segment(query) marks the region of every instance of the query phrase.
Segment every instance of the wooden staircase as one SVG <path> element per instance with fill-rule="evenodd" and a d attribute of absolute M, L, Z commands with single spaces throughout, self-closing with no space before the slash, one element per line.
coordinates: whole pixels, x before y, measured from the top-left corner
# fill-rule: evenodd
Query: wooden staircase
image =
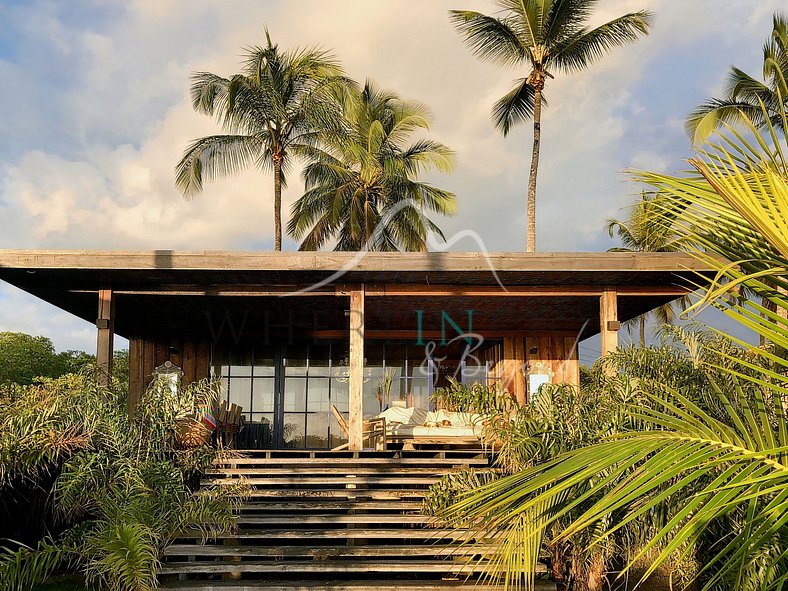
<path fill-rule="evenodd" d="M 303 591 L 362 591 L 366 590 L 431 591 L 450 589 L 489 591 L 499 587 L 475 583 L 480 569 L 478 558 L 456 549 L 471 534 L 436 527 L 419 512 L 425 491 L 445 473 L 465 467 L 488 469 L 489 457 L 480 451 L 324 452 L 251 452 L 215 466 L 203 482 L 207 485 L 233 483 L 242 478 L 254 488 L 238 519 L 238 532 L 200 544 L 196 537 L 185 536 L 168 548 L 160 573 L 164 589 Z M 555 589 L 546 584 L 539 589 Z"/>

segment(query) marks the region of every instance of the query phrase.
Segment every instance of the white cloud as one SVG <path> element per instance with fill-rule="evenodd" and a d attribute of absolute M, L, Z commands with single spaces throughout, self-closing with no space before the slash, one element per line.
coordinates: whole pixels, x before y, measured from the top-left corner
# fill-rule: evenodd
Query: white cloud
<path fill-rule="evenodd" d="M 490 107 L 522 73 L 476 60 L 447 21 L 448 8 L 496 10 L 488 0 L 375 1 L 359 0 L 196 3 L 189 0 L 140 0 L 118 7 L 124 14 L 98 24 L 62 21 L 51 4 L 35 4 L 14 14 L 19 31 L 26 39 L 14 61 L 0 61 L 0 80 L 21 90 L 18 95 L 5 97 L 9 115 L 0 122 L 0 133 L 15 138 L 13 156 L 0 167 L 0 247 L 168 248 L 181 249 L 270 247 L 273 238 L 271 176 L 254 171 L 206 186 L 204 194 L 186 203 L 174 188 L 173 167 L 190 139 L 218 131 L 212 120 L 192 112 L 187 91 L 189 73 L 198 69 L 230 74 L 237 68 L 242 46 L 263 42 L 263 25 L 284 48 L 317 44 L 333 49 L 354 78 L 371 77 L 380 85 L 429 104 L 436 114 L 432 134 L 458 152 L 458 168 L 452 176 L 435 175 L 430 180 L 457 192 L 461 212 L 456 218 L 438 222 L 449 234 L 472 227 L 492 250 L 520 250 L 524 239 L 524 205 L 531 145 L 530 125 L 523 126 L 504 139 L 489 122 Z M 692 0 L 611 0 L 600 4 L 599 20 L 646 7 L 658 12 L 654 34 L 633 46 L 617 50 L 584 73 L 549 81 L 547 92 L 550 103 L 544 117 L 538 212 L 540 249 L 600 248 L 604 219 L 616 214 L 636 188 L 622 182 L 626 166 L 670 168 L 686 146 L 680 126 L 684 111 L 656 121 L 651 114 L 670 96 L 704 90 L 698 84 L 721 80 L 724 69 L 687 73 L 684 57 L 700 53 L 716 58 L 724 50 L 736 62 L 743 47 L 752 47 L 755 62 L 778 2 Z M 660 63 L 664 96 L 642 94 L 641 85 L 651 82 Z M 299 181 L 294 173 L 285 196 L 285 210 L 299 194 Z M 17 294 L 13 303 L 32 318 L 47 314 L 22 305 L 25 296 Z M 45 325 L 73 343 L 80 338 L 53 324 Z M 477 249 L 477 245 L 461 241 L 458 248 Z M 12 321 L 0 316 L 0 331 Z"/>

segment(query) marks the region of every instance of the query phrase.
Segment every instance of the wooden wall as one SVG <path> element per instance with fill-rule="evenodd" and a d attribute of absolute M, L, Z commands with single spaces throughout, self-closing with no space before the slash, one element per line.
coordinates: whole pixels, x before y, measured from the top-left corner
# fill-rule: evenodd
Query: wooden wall
<path fill-rule="evenodd" d="M 184 372 L 183 385 L 209 377 L 211 352 L 210 345 L 207 341 L 196 341 L 176 339 L 152 339 L 130 338 L 129 343 L 129 398 L 128 403 L 129 411 L 133 412 L 143 393 L 152 380 L 152 375 L 155 368 L 168 361 L 181 368 Z"/>
<path fill-rule="evenodd" d="M 580 387 L 580 370 L 576 338 L 572 336 L 539 336 L 519 337 L 504 337 L 502 344 L 492 349 L 488 356 L 494 363 L 491 370 L 492 375 L 500 376 L 504 388 L 513 393 L 520 404 L 528 401 L 527 380 L 522 368 L 527 369 L 540 362 L 554 372 L 553 383 L 565 383 Z"/>

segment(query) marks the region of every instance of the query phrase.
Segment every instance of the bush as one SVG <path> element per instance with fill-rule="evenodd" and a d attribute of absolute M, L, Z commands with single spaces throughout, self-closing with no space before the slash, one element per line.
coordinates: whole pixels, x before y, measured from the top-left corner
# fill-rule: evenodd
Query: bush
<path fill-rule="evenodd" d="M 206 537 L 233 530 L 235 520 L 234 513 L 245 492 L 242 487 L 198 489 L 199 473 L 215 459 L 216 451 L 208 447 L 180 452 L 174 442 L 178 408 L 207 398 L 217 386 L 206 381 L 195 384 L 174 397 L 169 389 L 155 385 L 147 391 L 134 418 L 127 415 L 125 392 L 98 386 L 94 371 L 79 375 L 69 375 L 31 386 L 8 388 L 0 394 L 0 491 L 3 495 L 43 489 L 46 500 L 45 512 L 54 531 L 30 544 L 6 549 L 0 563 L 0 588 L 10 591 L 22 591 L 60 572 L 80 572 L 89 587 L 119 591 L 144 591 L 157 588 L 157 572 L 162 551 L 181 533 L 188 530 Z"/>

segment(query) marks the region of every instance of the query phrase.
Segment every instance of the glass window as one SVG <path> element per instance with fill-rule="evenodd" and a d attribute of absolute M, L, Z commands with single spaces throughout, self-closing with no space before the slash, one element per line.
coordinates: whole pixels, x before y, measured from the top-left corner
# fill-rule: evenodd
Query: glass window
<path fill-rule="evenodd" d="M 430 407 L 429 397 L 430 391 L 429 384 L 429 380 L 425 378 L 415 378 L 411 380 L 410 395 L 411 405 L 420 408 L 429 409 Z"/>
<path fill-rule="evenodd" d="M 330 382 L 330 394 L 331 404 L 335 405 L 340 412 L 347 413 L 349 409 L 349 386 L 346 381 L 342 381 L 332 378 Z"/>
<path fill-rule="evenodd" d="M 287 349 L 285 361 L 285 374 L 288 376 L 301 376 L 306 375 L 307 367 L 307 346 L 288 346 Z"/>
<path fill-rule="evenodd" d="M 388 403 L 390 406 L 391 401 L 404 398 L 407 392 L 407 387 L 404 378 L 406 374 L 407 360 L 407 348 L 403 345 L 385 345 L 385 352 L 386 357 L 385 361 L 387 376 L 389 382 Z"/>
<path fill-rule="evenodd" d="M 269 347 L 264 347 L 254 349 L 253 362 L 253 375 L 257 377 L 262 376 L 268 376 L 273 377 L 275 374 L 275 357 L 274 350 Z"/>
<path fill-rule="evenodd" d="M 330 431 L 330 440 L 329 447 L 332 448 L 342 445 L 343 443 L 347 443 L 348 439 L 344 432 L 341 428 L 333 415 L 330 415 L 329 419 Z"/>
<path fill-rule="evenodd" d="M 229 370 L 231 376 L 252 376 L 252 356 L 250 350 L 235 348 L 230 351 L 229 362 L 230 367 Z"/>
<path fill-rule="evenodd" d="M 305 448 L 305 413 L 284 413 L 283 437 L 284 447 L 289 448 Z"/>
<path fill-rule="evenodd" d="M 329 376 L 329 365 L 331 357 L 331 349 L 330 345 L 309 345 L 309 376 Z"/>
<path fill-rule="evenodd" d="M 306 447 L 323 448 L 327 448 L 329 440 L 328 428 L 329 422 L 329 415 L 325 412 L 307 412 Z"/>
<path fill-rule="evenodd" d="M 231 378 L 229 381 L 229 394 L 228 401 L 242 407 L 242 410 L 247 412 L 251 411 L 252 406 L 251 402 L 252 398 L 252 380 L 249 378 Z"/>
<path fill-rule="evenodd" d="M 259 378 L 255 377 L 253 380 L 253 395 L 254 411 L 259 412 L 274 413 L 274 400 L 275 394 L 274 385 L 275 381 L 273 377 Z"/>
<path fill-rule="evenodd" d="M 319 411 L 329 412 L 329 378 L 309 378 L 307 386 L 307 409 L 312 412 Z"/>
<path fill-rule="evenodd" d="M 306 380 L 303 378 L 296 378 L 290 377 L 285 379 L 284 396 L 284 412 L 303 412 L 307 409 L 305 407 L 306 391 Z"/>
<path fill-rule="evenodd" d="M 466 384 L 486 384 L 487 380 L 487 367 L 484 365 L 471 364 L 475 362 L 466 361 L 463 370 L 462 382 Z"/>

